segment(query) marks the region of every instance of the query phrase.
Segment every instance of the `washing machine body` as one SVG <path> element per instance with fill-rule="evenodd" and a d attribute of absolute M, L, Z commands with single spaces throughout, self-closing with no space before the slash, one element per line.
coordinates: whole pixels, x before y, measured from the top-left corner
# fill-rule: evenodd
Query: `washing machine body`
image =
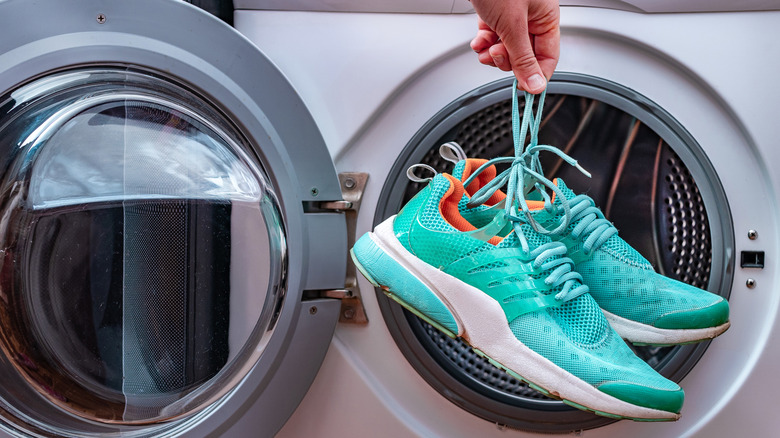
<path fill-rule="evenodd" d="M 607 420 L 537 396 L 404 312 L 361 279 L 353 285 L 347 261 L 348 242 L 397 210 L 414 189 L 402 174 L 408 164 L 427 161 L 446 171 L 434 150 L 443 139 L 458 139 L 474 155 L 505 153 L 509 78 L 502 72 L 479 65 L 468 47 L 476 21 L 466 1 L 343 2 L 235 0 L 235 30 L 184 2 L 84 0 L 71 2 L 8 0 L 0 2 L 0 126 L 3 163 L 1 233 L 3 239 L 1 344 L 0 434 L 11 436 L 528 436 L 541 432 L 601 436 L 732 436 L 745 431 L 768 436 L 780 425 L 770 411 L 779 351 L 770 341 L 777 329 L 776 264 L 778 219 L 775 139 L 778 93 L 770 81 L 778 66 L 778 4 L 758 1 L 735 5 L 722 2 L 562 2 L 562 56 L 547 106 L 551 116 L 544 135 L 557 145 L 572 141 L 572 156 L 610 176 L 574 182 L 575 187 L 604 197 L 616 219 L 648 225 L 621 228 L 621 235 L 632 234 L 661 270 L 730 298 L 732 329 L 710 344 L 637 352 L 687 390 L 680 422 L 652 424 Z M 636 197 L 651 213 L 633 218 L 632 187 L 659 189 Z M 362 198 L 346 189 L 363 187 Z"/>
<path fill-rule="evenodd" d="M 687 393 L 681 421 L 655 424 L 608 420 L 573 410 L 528 392 L 448 339 L 429 330 L 361 279 L 359 283 L 369 323 L 364 326 L 339 324 L 322 368 L 305 398 L 279 436 L 530 436 L 537 433 L 578 434 L 582 436 L 732 436 L 749 431 L 757 435 L 772 435 L 780 423 L 771 413 L 771 395 L 779 383 L 772 373 L 780 352 L 770 341 L 777 331 L 776 264 L 773 259 L 778 243 L 778 180 L 775 175 L 777 126 L 770 118 L 777 112 L 780 95 L 771 80 L 778 68 L 778 2 L 629 2 L 561 1 L 562 57 L 550 86 L 546 112 L 555 113 L 542 137 L 563 149 L 578 134 L 569 153 L 595 174 L 591 181 L 568 174 L 564 179 L 596 198 L 628 239 L 661 271 L 729 298 L 732 328 L 713 342 L 669 349 L 636 350 L 664 374 L 680 383 Z M 450 165 L 436 156 L 439 142 L 453 139 L 467 144 L 468 152 L 486 157 L 507 152 L 509 80 L 506 73 L 479 65 L 468 44 L 474 34 L 475 18 L 466 2 L 392 2 L 294 3 L 244 0 L 236 2 L 235 26 L 280 66 L 312 112 L 339 171 L 361 171 L 369 174 L 356 229 L 363 233 L 397 210 L 416 188 L 404 177 L 405 166 L 424 161 L 445 172 Z"/>

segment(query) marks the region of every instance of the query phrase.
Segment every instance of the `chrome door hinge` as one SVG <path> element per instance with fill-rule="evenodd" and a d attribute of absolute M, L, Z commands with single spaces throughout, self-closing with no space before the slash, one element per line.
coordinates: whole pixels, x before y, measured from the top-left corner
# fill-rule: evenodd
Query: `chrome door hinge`
<path fill-rule="evenodd" d="M 338 175 L 342 192 L 343 201 L 322 202 L 319 207 L 324 210 L 344 211 L 346 220 L 348 241 L 347 248 L 352 248 L 356 240 L 356 223 L 362 197 L 368 178 L 368 173 L 345 172 Z M 347 260 L 345 284 L 345 289 L 325 290 L 319 292 L 320 297 L 331 298 L 341 299 L 341 309 L 339 322 L 353 324 L 367 324 L 368 321 L 357 281 L 357 269 L 348 252 L 346 253 Z"/>

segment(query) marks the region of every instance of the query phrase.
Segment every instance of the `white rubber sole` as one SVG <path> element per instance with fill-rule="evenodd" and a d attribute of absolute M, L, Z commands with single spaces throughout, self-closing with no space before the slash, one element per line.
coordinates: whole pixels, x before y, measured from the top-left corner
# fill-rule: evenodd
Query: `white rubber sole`
<path fill-rule="evenodd" d="M 494 363 L 547 395 L 558 398 L 575 407 L 609 417 L 651 421 L 664 421 L 677 420 L 681 415 L 670 412 L 643 407 L 628 403 L 602 392 L 532 350 L 518 340 L 511 331 L 502 308 L 498 302 L 481 291 L 438 269 L 423 262 L 406 250 L 397 239 L 393 230 L 394 215 L 377 226 L 369 236 L 381 249 L 431 289 L 451 312 L 458 325 L 458 335 L 471 345 L 477 352 L 487 357 Z"/>
<path fill-rule="evenodd" d="M 667 346 L 694 343 L 712 339 L 718 336 L 727 330 L 730 326 L 730 321 L 712 328 L 678 330 L 658 328 L 623 318 L 602 309 L 605 316 L 617 333 L 624 339 L 638 345 L 646 345 Z"/>

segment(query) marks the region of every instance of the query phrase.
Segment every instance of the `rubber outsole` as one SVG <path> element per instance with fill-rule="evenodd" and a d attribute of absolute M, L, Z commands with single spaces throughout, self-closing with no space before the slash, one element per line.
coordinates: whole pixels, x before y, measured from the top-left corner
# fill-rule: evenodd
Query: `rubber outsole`
<path fill-rule="evenodd" d="M 662 329 L 649 325 L 626 319 L 602 309 L 605 316 L 617 333 L 624 339 L 638 346 L 668 346 L 692 344 L 713 339 L 726 331 L 730 326 L 730 321 L 715 327 L 696 329 Z"/>

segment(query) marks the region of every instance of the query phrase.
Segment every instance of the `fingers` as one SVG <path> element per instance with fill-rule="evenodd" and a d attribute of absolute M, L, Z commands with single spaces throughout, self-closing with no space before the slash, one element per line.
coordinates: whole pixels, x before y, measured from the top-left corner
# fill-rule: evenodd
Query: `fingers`
<path fill-rule="evenodd" d="M 485 65 L 491 66 L 495 67 L 496 66 L 493 59 L 490 55 L 489 50 L 485 50 L 479 53 L 478 54 L 478 58 L 479 62 Z"/>
<path fill-rule="evenodd" d="M 478 19 L 478 30 L 476 36 L 471 42 L 470 46 L 475 52 L 480 53 L 487 50 L 499 40 L 498 36 L 482 19 Z"/>
<path fill-rule="evenodd" d="M 512 67 L 509 61 L 509 55 L 504 44 L 500 42 L 490 47 L 488 51 L 494 66 L 498 68 L 503 71 L 512 71 Z"/>
<path fill-rule="evenodd" d="M 517 33 L 504 40 L 504 44 L 508 53 L 508 60 L 511 66 L 511 69 L 518 81 L 520 88 L 531 93 L 536 94 L 541 93 L 546 87 L 546 80 L 537 59 L 531 38 L 527 32 Z"/>
<path fill-rule="evenodd" d="M 519 26 L 507 32 L 504 40 L 500 40 L 497 33 L 492 30 L 483 20 L 479 19 L 477 35 L 471 42 L 471 48 L 477 52 L 479 62 L 483 64 L 496 67 L 503 71 L 512 71 L 517 78 L 520 88 L 535 94 L 544 90 L 546 86 L 545 77 L 551 76 L 557 61 L 557 48 L 554 43 L 553 35 L 547 35 L 543 38 L 539 39 L 541 60 L 537 60 L 537 55 L 533 44 L 525 26 Z M 543 61 L 544 69 L 539 64 Z"/>
<path fill-rule="evenodd" d="M 533 44 L 534 48 L 534 52 L 538 63 L 544 77 L 548 79 L 551 77 L 557 65 L 560 52 L 560 31 L 558 27 L 546 32 L 535 36 Z"/>
<path fill-rule="evenodd" d="M 478 29 L 477 34 L 471 42 L 470 46 L 478 55 L 479 62 L 486 65 L 498 67 L 505 71 L 508 71 L 506 67 L 502 68 L 505 64 L 506 54 L 501 52 L 505 52 L 497 34 L 491 29 L 480 19 L 478 19 Z M 498 58 L 498 64 L 495 62 Z M 499 46 L 501 48 L 493 48 Z"/>
<path fill-rule="evenodd" d="M 497 67 L 504 71 L 512 71 L 517 78 L 519 87 L 534 94 L 542 92 L 556 67 L 560 49 L 559 12 L 557 0 L 516 0 L 512 1 L 492 0 L 471 0 L 479 17 L 477 36 L 471 41 L 471 46 L 478 54 L 478 58 L 481 63 Z"/>

